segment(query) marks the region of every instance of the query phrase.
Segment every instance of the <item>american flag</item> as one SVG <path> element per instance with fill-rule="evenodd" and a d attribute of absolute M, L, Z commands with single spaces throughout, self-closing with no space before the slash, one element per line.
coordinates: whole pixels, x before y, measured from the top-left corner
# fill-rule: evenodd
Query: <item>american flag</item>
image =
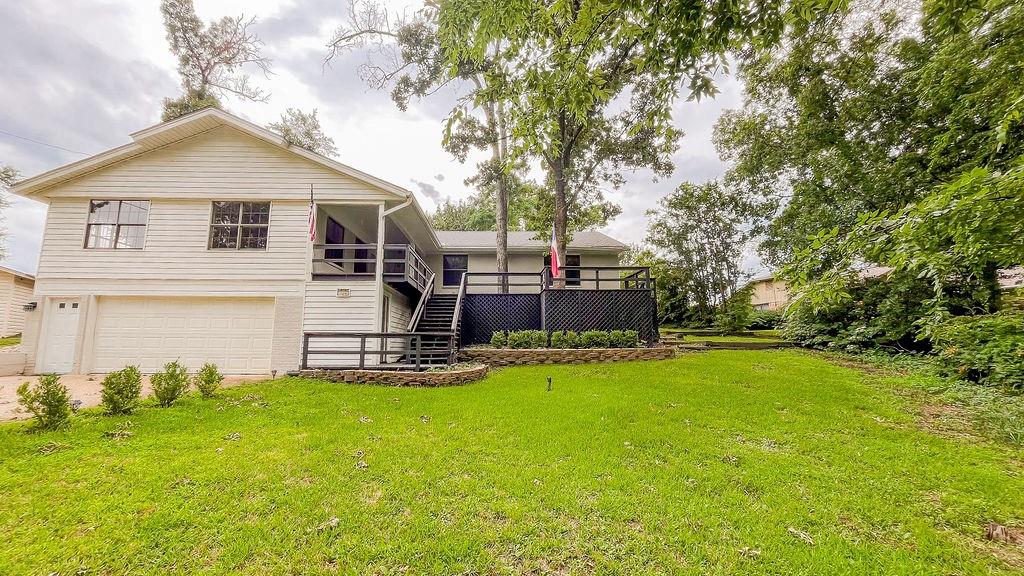
<path fill-rule="evenodd" d="M 313 186 L 311 183 L 310 188 L 310 198 L 308 220 L 308 224 L 309 240 L 314 243 L 316 239 L 316 208 L 313 199 Z"/>

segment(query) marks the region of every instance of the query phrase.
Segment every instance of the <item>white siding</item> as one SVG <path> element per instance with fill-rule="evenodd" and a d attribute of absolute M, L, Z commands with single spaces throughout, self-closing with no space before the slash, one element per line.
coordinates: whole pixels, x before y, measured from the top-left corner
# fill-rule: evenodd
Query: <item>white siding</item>
<path fill-rule="evenodd" d="M 373 281 L 317 281 L 306 284 L 302 326 L 303 332 L 377 332 L 379 327 L 376 321 L 377 292 Z M 358 355 L 332 355 L 314 354 L 309 357 L 310 367 L 352 365 L 358 361 Z M 359 350 L 359 340 L 350 338 L 339 338 L 335 339 L 311 339 L 310 350 L 326 349 Z M 366 348 L 376 349 L 380 347 L 378 343 L 369 341 Z M 339 290 L 348 290 L 348 297 L 339 297 Z"/>
<path fill-rule="evenodd" d="M 14 336 L 23 332 L 25 321 L 24 305 L 31 299 L 34 284 L 32 280 L 16 276 L 6 271 L 0 271 L 0 337 Z"/>
<path fill-rule="evenodd" d="M 81 279 L 182 280 L 303 280 L 307 266 L 308 242 L 306 235 L 308 203 L 272 201 L 267 250 L 208 250 L 208 238 L 212 204 L 210 200 L 151 200 L 144 248 L 140 250 L 112 249 L 85 249 L 84 242 L 89 200 L 80 198 L 52 200 L 49 208 L 38 272 L 40 280 L 67 278 Z M 109 194 L 103 198 L 118 199 L 119 195 Z"/>
<path fill-rule="evenodd" d="M 25 312 L 24 307 L 32 298 L 34 287 L 34 281 L 24 278 L 15 277 L 11 302 L 12 307 L 9 313 L 8 324 L 8 331 L 12 334 L 18 334 L 24 332 L 25 322 Z"/>
<path fill-rule="evenodd" d="M 316 200 L 362 201 L 395 200 L 396 196 L 334 171 L 288 151 L 249 136 L 233 128 L 223 126 L 88 174 L 41 193 L 48 197 L 109 197 L 185 199 L 207 199 L 212 197 L 226 199 L 246 199 L 256 197 L 279 200 L 308 200 L 310 183 L 314 185 Z"/>

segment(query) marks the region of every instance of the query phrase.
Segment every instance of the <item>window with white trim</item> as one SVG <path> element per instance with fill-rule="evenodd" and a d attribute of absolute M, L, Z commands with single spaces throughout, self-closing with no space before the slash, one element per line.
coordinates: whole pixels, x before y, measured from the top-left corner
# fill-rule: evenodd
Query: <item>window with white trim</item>
<path fill-rule="evenodd" d="M 214 201 L 212 204 L 209 243 L 209 249 L 265 250 L 269 233 L 269 226 L 271 202 L 244 202 Z"/>
<path fill-rule="evenodd" d="M 150 202 L 137 200 L 90 200 L 85 242 L 84 246 L 88 249 L 142 249 L 144 245 Z"/>

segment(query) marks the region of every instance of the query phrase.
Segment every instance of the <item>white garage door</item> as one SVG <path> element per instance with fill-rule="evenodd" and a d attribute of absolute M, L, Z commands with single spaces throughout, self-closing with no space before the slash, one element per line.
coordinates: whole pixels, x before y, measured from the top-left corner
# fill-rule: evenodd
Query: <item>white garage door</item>
<path fill-rule="evenodd" d="M 179 360 L 194 372 L 206 362 L 214 362 L 225 374 L 264 373 L 270 370 L 273 333 L 274 300 L 270 298 L 100 297 L 97 313 L 93 367 L 94 372 L 110 372 L 131 364 L 138 365 L 143 372 L 152 372 L 160 369 L 167 361 Z"/>

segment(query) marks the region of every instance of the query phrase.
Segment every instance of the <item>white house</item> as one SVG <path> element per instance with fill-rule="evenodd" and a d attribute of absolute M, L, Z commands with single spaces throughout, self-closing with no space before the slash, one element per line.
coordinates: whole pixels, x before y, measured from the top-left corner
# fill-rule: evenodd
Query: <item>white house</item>
<path fill-rule="evenodd" d="M 418 326 L 423 299 L 458 294 L 462 273 L 494 271 L 494 233 L 435 232 L 411 192 L 328 158 L 288 144 L 277 134 L 220 110 L 208 109 L 134 133 L 128 144 L 18 182 L 12 192 L 49 204 L 33 297 L 36 307 L 28 316 L 22 344 L 28 355 L 26 372 L 104 373 L 132 363 L 149 372 L 177 358 L 193 369 L 209 360 L 227 373 L 291 372 L 303 364 L 304 334 L 330 332 L 406 332 Z M 581 232 L 569 247 L 569 266 L 613 268 L 624 245 L 598 232 Z M 511 269 L 541 278 L 547 244 L 528 233 L 512 233 L 509 243 Z M 569 284 L 582 287 L 590 282 L 583 270 L 570 271 Z M 315 240 L 310 239 L 308 219 L 312 195 L 316 217 Z"/>
<path fill-rule="evenodd" d="M 25 322 L 25 306 L 30 300 L 34 287 L 34 276 L 29 274 L 6 267 L 0 266 L 0 337 L 14 336 L 22 333 Z"/>

